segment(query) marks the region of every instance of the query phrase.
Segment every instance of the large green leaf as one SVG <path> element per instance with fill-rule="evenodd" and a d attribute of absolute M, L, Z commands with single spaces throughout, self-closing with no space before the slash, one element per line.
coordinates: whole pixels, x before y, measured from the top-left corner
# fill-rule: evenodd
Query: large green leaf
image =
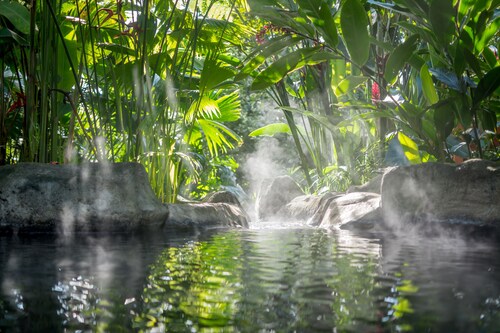
<path fill-rule="evenodd" d="M 211 119 L 221 122 L 230 122 L 237 121 L 241 116 L 241 108 L 239 95 L 237 91 L 225 96 L 220 97 L 216 100 L 219 110 L 219 115 Z"/>
<path fill-rule="evenodd" d="M 423 65 L 420 71 L 420 75 L 422 84 L 422 89 L 425 97 L 430 105 L 432 105 L 438 102 L 439 100 L 437 92 L 434 86 L 434 84 L 427 65 Z"/>
<path fill-rule="evenodd" d="M 291 47 L 295 45 L 304 39 L 303 37 L 294 36 L 294 37 L 287 36 L 283 36 L 275 39 L 258 48 L 256 52 L 253 53 L 253 56 L 246 64 L 236 76 L 234 80 L 238 81 L 243 79 L 249 75 L 269 58 L 286 47 Z"/>
<path fill-rule="evenodd" d="M 433 0 L 430 6 L 429 11 L 429 16 L 432 27 L 434 32 L 440 41 L 445 44 L 448 44 L 450 40 L 453 36 L 454 26 L 454 19 L 455 12 L 452 1 L 448 0 Z"/>
<path fill-rule="evenodd" d="M 472 114 L 470 108 L 470 104 L 469 100 L 466 95 L 460 94 L 455 94 L 451 95 L 452 101 L 451 105 L 457 117 L 462 125 L 467 128 L 471 125 L 472 121 Z"/>
<path fill-rule="evenodd" d="M 389 57 L 386 63 L 384 77 L 388 82 L 392 82 L 396 78 L 397 74 L 407 62 L 408 60 L 416 49 L 418 35 L 411 35 L 404 43 L 396 47 Z"/>
<path fill-rule="evenodd" d="M 199 118 L 208 119 L 215 119 L 220 116 L 220 111 L 217 102 L 210 97 L 205 95 L 194 101 L 186 113 L 185 118 L 188 123 L 192 123 L 194 121 Z"/>
<path fill-rule="evenodd" d="M 22 5 L 18 2 L 2 0 L 0 2 L 0 16 L 4 17 L 12 23 L 17 30 L 24 34 L 29 34 L 30 30 L 30 14 L 27 8 Z"/>
<path fill-rule="evenodd" d="M 256 77 L 251 87 L 252 90 L 258 90 L 265 89 L 280 81 L 288 74 L 307 65 L 314 65 L 323 62 L 327 60 L 336 58 L 336 56 L 329 52 L 321 51 L 319 47 L 313 47 L 311 48 L 305 48 L 297 50 L 284 56 L 273 63 Z"/>
<path fill-rule="evenodd" d="M 291 133 L 289 125 L 285 123 L 274 123 L 262 127 L 255 130 L 250 133 L 249 136 L 255 137 L 256 136 L 271 136 L 271 137 L 277 134 L 289 134 Z"/>
<path fill-rule="evenodd" d="M 399 132 L 397 137 L 398 137 L 399 144 L 400 143 L 406 157 L 409 160 L 410 164 L 418 164 L 422 162 L 421 159 L 418 148 L 418 145 L 410 138 L 401 132 Z"/>
<path fill-rule="evenodd" d="M 339 83 L 335 90 L 335 94 L 337 97 L 351 91 L 358 86 L 363 83 L 369 78 L 365 76 L 349 76 L 343 80 Z"/>
<path fill-rule="evenodd" d="M 201 72 L 200 79 L 200 91 L 209 91 L 217 87 L 223 83 L 230 78 L 234 77 L 235 73 L 231 68 L 224 63 L 218 60 L 217 55 L 208 55 L 204 62 L 203 68 Z"/>
<path fill-rule="evenodd" d="M 195 122 L 199 127 L 205 139 L 209 151 L 212 156 L 218 156 L 218 152 L 227 152 L 228 149 L 234 148 L 234 143 L 231 141 L 235 141 L 239 145 L 242 141 L 240 137 L 230 129 L 221 123 L 213 120 L 207 119 L 199 119 Z"/>
<path fill-rule="evenodd" d="M 478 86 L 474 93 L 473 100 L 473 107 L 478 106 L 481 102 L 487 98 L 497 90 L 500 86 L 500 66 L 494 68 L 487 73 L 479 82 Z"/>
<path fill-rule="evenodd" d="M 444 140 L 451 132 L 454 126 L 455 116 L 453 112 L 453 108 L 447 103 L 436 108 L 434 112 L 434 120 L 435 128 L 440 136 L 441 140 Z"/>
<path fill-rule="evenodd" d="M 368 19 L 366 11 L 359 0 L 346 0 L 341 9 L 340 22 L 343 36 L 352 61 L 359 66 L 363 66 L 367 61 L 369 57 L 370 47 L 370 40 L 368 30 Z"/>
<path fill-rule="evenodd" d="M 338 39 L 337 31 L 330 8 L 330 7 L 326 1 L 322 0 L 296 0 L 299 6 L 311 20 L 314 25 L 322 35 L 326 43 L 333 48 L 337 47 Z"/>
<path fill-rule="evenodd" d="M 472 100 L 472 108 L 478 108 L 482 101 L 486 100 L 487 98 L 498 90 L 500 86 L 500 67 L 496 67 L 491 70 L 480 80 L 478 85 L 474 92 Z M 479 114 L 480 119 L 484 129 L 495 130 L 497 121 L 496 114 L 494 110 L 483 109 Z"/>
<path fill-rule="evenodd" d="M 485 27 L 485 29 L 480 36 L 479 40 L 475 43 L 475 49 L 478 54 L 481 53 L 484 48 L 487 47 L 489 41 L 496 35 L 498 36 L 498 33 L 500 29 L 500 16 L 498 16 Z"/>
<path fill-rule="evenodd" d="M 478 113 L 478 116 L 481 122 L 483 130 L 489 130 L 493 132 L 495 132 L 497 127 L 497 117 L 494 109 L 485 109 L 487 108 L 479 110 L 482 111 Z"/>

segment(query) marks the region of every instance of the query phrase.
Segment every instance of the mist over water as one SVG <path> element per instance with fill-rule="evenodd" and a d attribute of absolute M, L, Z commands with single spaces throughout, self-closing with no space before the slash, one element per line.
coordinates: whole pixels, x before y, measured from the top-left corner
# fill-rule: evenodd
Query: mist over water
<path fill-rule="evenodd" d="M 271 138 L 265 138 L 257 143 L 255 151 L 249 155 L 243 163 L 242 167 L 245 177 L 249 182 L 249 190 L 254 193 L 258 191 L 261 184 L 262 180 L 273 178 L 287 174 L 287 169 L 283 166 L 282 161 L 286 154 L 284 149 L 279 144 L 278 140 Z"/>
<path fill-rule="evenodd" d="M 19 238 L 7 237 L 0 238 L 0 331 L 5 332 L 59 332 L 96 331 L 99 326 L 103 331 L 188 332 L 325 332 L 392 332 L 397 331 L 420 332 L 496 332 L 500 324 L 500 250 L 498 242 L 485 240 L 450 239 L 447 243 L 438 237 L 383 237 L 377 233 L 317 230 L 297 224 L 284 229 L 270 221 L 248 230 L 217 230 L 195 233 L 124 235 L 76 237 L 70 242 L 44 237 Z"/>

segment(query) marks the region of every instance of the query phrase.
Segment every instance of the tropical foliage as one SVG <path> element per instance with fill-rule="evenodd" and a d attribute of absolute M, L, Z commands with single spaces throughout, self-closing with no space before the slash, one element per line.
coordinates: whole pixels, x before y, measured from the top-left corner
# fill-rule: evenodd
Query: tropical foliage
<path fill-rule="evenodd" d="M 500 70 L 497 50 L 500 24 L 498 1 L 455 1 L 439 0 L 427 1 L 397 0 L 392 2 L 349 0 L 338 2 L 325 0 L 305 1 L 255 0 L 249 2 L 254 13 L 272 24 L 267 24 L 258 39 L 261 45 L 247 62 L 242 73 L 253 76 L 253 88 L 270 90 L 285 114 L 287 123 L 267 127 L 265 131 L 300 133 L 301 141 L 296 140 L 298 151 L 302 156 L 300 146 L 306 146 L 314 166 L 301 165 L 305 171 L 312 170 L 318 180 L 326 180 L 330 172 L 341 169 L 347 171 L 351 181 L 360 181 L 367 176 L 359 172 L 362 165 L 380 166 L 373 144 L 378 139 L 381 144 L 389 143 L 385 162 L 399 164 L 420 163 L 432 160 L 445 160 L 477 157 L 499 159 L 497 119 L 500 113 L 499 102 Z M 282 94 L 286 93 L 295 102 L 293 108 Z M 294 130 L 298 123 L 306 123 L 303 127 Z"/>
<path fill-rule="evenodd" d="M 2 150 L 0 154 L 2 163 L 25 161 L 50 162 L 70 162 L 81 159 L 93 161 L 139 161 L 146 166 L 155 189 L 164 201 L 173 201 L 186 183 L 198 184 L 202 173 L 222 165 L 234 168 L 235 162 L 224 153 L 240 144 L 241 138 L 225 124 L 240 118 L 240 105 L 237 87 L 231 81 L 239 61 L 230 54 L 228 47 L 238 49 L 251 30 L 238 22 L 236 4 L 217 1 L 192 2 L 188 1 L 101 2 L 95 1 L 33 1 L 29 9 L 21 4 L 2 0 L 0 21 L 2 44 L 0 85 L 3 92 L 1 106 Z"/>
<path fill-rule="evenodd" d="M 282 121 L 254 129 L 250 136 L 285 134 L 290 136 L 295 146 L 304 186 L 311 191 L 345 189 L 349 184 L 365 181 L 376 168 L 388 163 L 407 164 L 438 160 L 461 160 L 474 157 L 496 159 L 500 158 L 497 120 L 500 114 L 500 65 L 498 54 L 500 15 L 498 0 L 396 0 L 392 1 L 334 0 L 295 1 L 273 0 L 94 1 L 54 0 L 24 2 L 0 0 L 0 164 L 24 161 L 68 163 L 82 161 L 139 161 L 147 168 L 154 190 L 165 201 L 175 201 L 179 194 L 197 198 L 223 184 L 222 169 L 233 173 L 238 166 L 233 152 L 246 138 L 238 134 L 234 125 L 242 116 L 241 94 L 248 85 L 252 91 L 265 91 L 283 113 Z"/>

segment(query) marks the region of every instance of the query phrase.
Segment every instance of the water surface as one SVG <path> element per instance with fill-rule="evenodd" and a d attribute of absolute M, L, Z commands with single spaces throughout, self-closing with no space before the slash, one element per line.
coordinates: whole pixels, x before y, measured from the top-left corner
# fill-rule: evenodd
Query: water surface
<path fill-rule="evenodd" d="M 116 235 L 101 237 L 87 235 L 66 239 L 51 237 L 0 237 L 0 332 L 312 332 L 500 332 L 500 247 L 497 242 L 485 240 L 466 241 L 458 237 L 436 237 L 408 235 L 386 236 L 348 232 L 329 232 L 300 226 L 286 226 L 265 222 L 249 230 L 215 230 L 204 232 L 143 234 L 134 236 Z"/>

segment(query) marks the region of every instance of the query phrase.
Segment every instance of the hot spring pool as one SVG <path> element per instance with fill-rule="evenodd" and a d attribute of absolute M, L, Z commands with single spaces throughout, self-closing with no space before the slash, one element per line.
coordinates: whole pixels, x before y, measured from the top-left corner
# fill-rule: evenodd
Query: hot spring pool
<path fill-rule="evenodd" d="M 119 235 L 100 237 L 89 235 L 65 239 L 46 237 L 0 237 L 0 332 L 308 332 L 500 332 L 500 245 L 494 241 L 466 241 L 459 238 L 415 237 L 382 237 L 345 231 L 332 233 L 304 227 L 283 228 L 264 223 L 258 229 L 242 230 L 216 230 L 200 233 L 161 233 L 131 236 Z"/>

